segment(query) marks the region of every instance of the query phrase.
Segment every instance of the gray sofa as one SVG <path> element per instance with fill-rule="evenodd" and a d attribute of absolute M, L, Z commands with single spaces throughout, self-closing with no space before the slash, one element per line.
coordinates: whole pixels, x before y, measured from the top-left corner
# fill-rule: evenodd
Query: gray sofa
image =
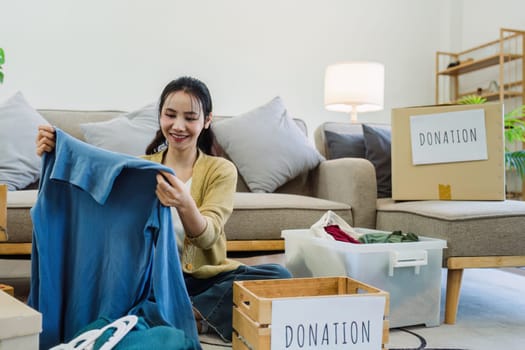
<path fill-rule="evenodd" d="M 510 267 L 525 266 L 525 202 L 512 200 L 498 201 L 395 201 L 390 198 L 377 198 L 374 202 L 374 206 L 365 208 L 369 211 L 367 217 L 374 217 L 371 225 L 367 227 L 388 231 L 401 230 L 405 232 L 414 232 L 420 235 L 447 240 L 447 247 L 443 253 L 443 267 L 447 269 L 447 281 L 445 323 L 454 324 L 456 319 L 463 269 L 468 268 Z M 362 125 L 358 124 L 328 122 L 319 126 L 314 132 L 316 146 L 325 157 L 329 158 L 337 142 L 327 141 L 327 136 L 330 132 L 342 135 L 358 135 L 363 133 Z M 372 178 L 376 176 L 374 167 L 363 167 L 360 176 Z M 364 210 L 358 203 L 354 203 L 352 209 L 356 211 Z M 349 181 L 359 180 L 348 176 Z"/>
<path fill-rule="evenodd" d="M 315 169 L 304 173 L 280 187 L 273 193 L 251 193 L 241 177 L 239 177 L 237 192 L 234 199 L 234 211 L 225 228 L 227 236 L 229 251 L 251 251 L 284 250 L 284 244 L 281 238 L 281 230 L 286 229 L 308 227 L 315 222 L 328 210 L 332 210 L 352 225 L 369 227 L 374 224 L 375 196 L 372 195 L 376 183 L 368 177 L 363 175 L 373 170 L 367 161 L 360 159 L 339 159 L 321 162 Z M 30 211 L 37 197 L 36 186 L 31 189 L 8 192 L 7 224 L 8 240 L 0 243 L 0 255 L 9 255 L 30 254 L 31 248 L 32 226 Z M 39 110 L 43 117 L 49 122 L 83 141 L 84 137 L 80 127 L 80 123 L 106 121 L 123 114 L 119 111 L 87 111 Z M 303 120 L 294 120 L 306 134 L 306 128 Z M 348 178 L 361 179 L 361 183 L 357 181 L 348 181 Z M 228 117 L 215 117 L 216 122 Z"/>

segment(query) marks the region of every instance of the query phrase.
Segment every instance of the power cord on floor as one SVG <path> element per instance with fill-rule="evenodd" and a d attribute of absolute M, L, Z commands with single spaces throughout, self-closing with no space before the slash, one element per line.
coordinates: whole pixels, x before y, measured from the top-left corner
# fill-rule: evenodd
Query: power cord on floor
<path fill-rule="evenodd" d="M 232 344 L 230 343 L 218 343 L 210 341 L 200 340 L 200 343 L 203 344 L 216 346 L 220 347 L 231 348 L 232 346 Z"/>
<path fill-rule="evenodd" d="M 423 337 L 416 333 L 404 328 L 395 328 L 398 330 L 411 334 L 415 336 L 419 339 L 420 343 L 419 347 L 413 348 L 393 348 L 391 347 L 388 349 L 393 350 L 466 350 L 468 349 L 454 348 L 426 348 L 427 343 L 425 339 Z"/>

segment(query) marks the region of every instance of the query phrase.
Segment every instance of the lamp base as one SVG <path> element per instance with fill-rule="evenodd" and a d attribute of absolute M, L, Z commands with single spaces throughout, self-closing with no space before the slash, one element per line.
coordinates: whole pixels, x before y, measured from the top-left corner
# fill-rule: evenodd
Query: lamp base
<path fill-rule="evenodd" d="M 352 123 L 356 123 L 358 122 L 357 117 L 357 106 L 353 105 L 352 105 L 352 111 L 350 112 L 351 122 Z"/>

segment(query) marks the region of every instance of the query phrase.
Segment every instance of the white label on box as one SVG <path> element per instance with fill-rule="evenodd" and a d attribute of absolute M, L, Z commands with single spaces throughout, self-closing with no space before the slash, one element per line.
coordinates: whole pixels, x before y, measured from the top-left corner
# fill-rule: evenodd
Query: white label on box
<path fill-rule="evenodd" d="M 412 162 L 414 165 L 483 160 L 488 159 L 487 152 L 487 146 L 485 122 L 485 114 L 483 109 L 414 116 L 410 116 L 410 124 L 412 156 Z"/>
<path fill-rule="evenodd" d="M 385 304 L 385 298 L 381 296 L 352 296 L 297 298 L 272 301 L 271 349 L 336 349 L 349 348 L 363 350 L 380 349 L 382 344 L 383 326 L 383 319 Z"/>

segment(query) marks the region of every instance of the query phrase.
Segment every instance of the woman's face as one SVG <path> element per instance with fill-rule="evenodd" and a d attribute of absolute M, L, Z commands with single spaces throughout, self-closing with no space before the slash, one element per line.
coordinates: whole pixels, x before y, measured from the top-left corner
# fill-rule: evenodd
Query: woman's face
<path fill-rule="evenodd" d="M 196 149 L 198 137 L 204 128 L 208 128 L 211 121 L 211 115 L 205 120 L 203 113 L 201 104 L 199 100 L 191 95 L 183 91 L 177 91 L 168 95 L 163 105 L 160 120 L 160 125 L 162 132 L 168 143 L 169 147 L 178 150 Z"/>

